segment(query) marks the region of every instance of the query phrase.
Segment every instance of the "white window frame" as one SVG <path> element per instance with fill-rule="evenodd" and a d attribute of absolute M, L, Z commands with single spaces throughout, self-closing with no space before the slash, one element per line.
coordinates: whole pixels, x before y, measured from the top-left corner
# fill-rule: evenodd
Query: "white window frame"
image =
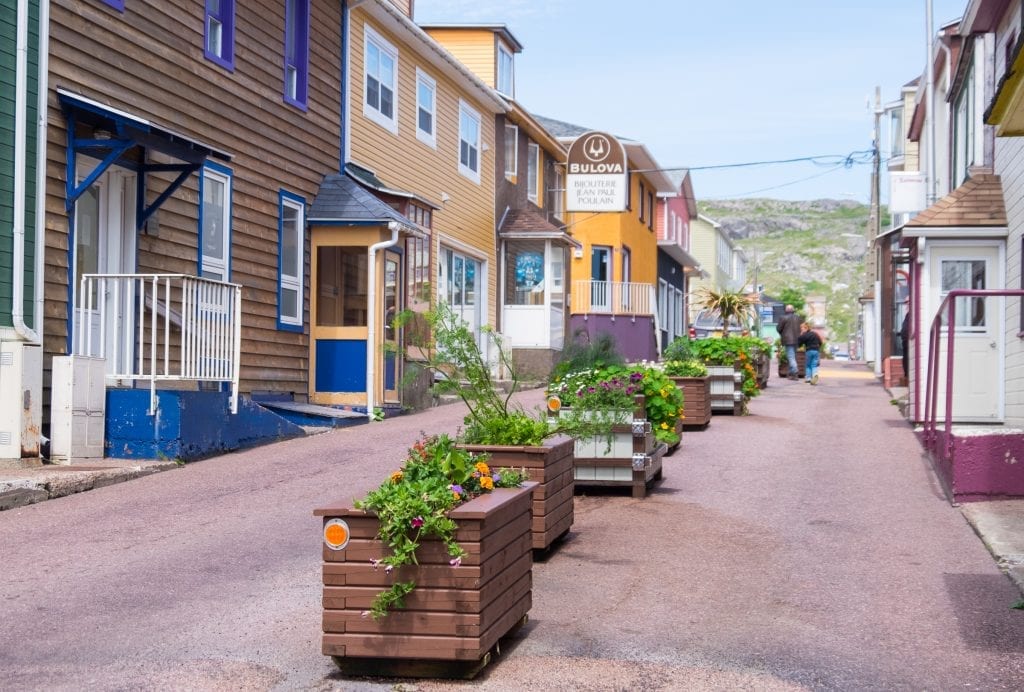
<path fill-rule="evenodd" d="M 208 164 L 202 170 L 200 201 L 202 208 L 202 218 L 200 230 L 200 241 L 199 274 L 204 277 L 226 282 L 230 280 L 230 248 L 232 205 L 232 175 L 230 169 L 214 164 Z M 207 238 L 213 229 L 211 225 L 212 218 L 207 213 L 204 202 L 206 185 L 217 184 L 224 186 L 224 202 L 220 222 L 222 257 L 206 253 Z M 211 275 L 219 273 L 219 278 Z"/>
<path fill-rule="evenodd" d="M 540 175 L 540 147 L 536 142 L 528 141 L 527 172 L 527 199 L 535 204 L 539 204 L 539 189 L 541 176 Z"/>
<path fill-rule="evenodd" d="M 478 184 L 481 182 L 482 130 L 482 120 L 480 114 L 467 103 L 460 99 L 459 108 L 459 126 L 458 169 L 460 174 Z M 474 170 L 468 163 L 464 164 L 462 154 L 463 144 L 470 148 L 470 153 L 476 152 L 476 169 Z M 467 121 L 475 124 L 476 132 L 475 142 L 469 140 L 470 134 L 466 130 Z"/>
<path fill-rule="evenodd" d="M 436 81 L 417 67 L 416 72 L 416 97 L 417 101 L 416 122 L 416 131 L 417 139 L 435 149 L 437 145 L 437 85 Z M 422 129 L 420 125 L 420 115 L 421 111 L 429 113 L 431 120 L 432 131 L 428 132 Z M 432 102 L 429 108 L 425 107 L 421 97 L 421 91 L 424 87 L 429 90 Z"/>
<path fill-rule="evenodd" d="M 551 212 L 555 218 L 562 219 L 564 215 L 565 186 L 564 181 L 564 175 L 560 167 L 556 164 L 553 168 L 553 177 L 551 191 L 552 191 L 551 208 Z"/>
<path fill-rule="evenodd" d="M 363 115 L 394 134 L 398 133 L 399 96 L 398 91 L 399 57 L 398 49 L 370 27 L 366 26 L 364 30 L 363 106 Z M 368 82 L 369 77 L 374 78 L 382 88 L 388 88 L 392 95 L 392 115 L 389 117 L 367 102 Z M 369 57 L 371 44 L 380 53 L 389 57 L 393 64 L 391 84 L 386 84 L 380 80 L 381 74 L 371 74 Z"/>
<path fill-rule="evenodd" d="M 305 202 L 299 197 L 281 190 L 280 195 L 279 222 L 280 227 L 279 248 L 279 286 L 278 315 L 279 327 L 288 328 L 303 327 L 304 295 L 303 291 L 304 281 L 305 250 L 304 243 L 305 213 Z M 296 253 L 294 267 L 285 267 L 283 250 L 285 233 L 294 233 Z M 296 315 L 288 315 L 283 311 L 281 297 L 285 290 L 293 290 L 296 294 Z M 285 209 L 295 210 L 295 227 L 291 229 L 285 227 L 284 213 Z"/>
<path fill-rule="evenodd" d="M 510 97 L 514 97 L 514 56 L 511 50 L 502 43 L 498 42 L 496 78 L 496 90 L 503 95 Z"/>
<path fill-rule="evenodd" d="M 516 180 L 518 169 L 518 137 L 519 129 L 516 125 L 506 122 L 504 127 L 505 145 L 505 177 L 510 180 Z"/>

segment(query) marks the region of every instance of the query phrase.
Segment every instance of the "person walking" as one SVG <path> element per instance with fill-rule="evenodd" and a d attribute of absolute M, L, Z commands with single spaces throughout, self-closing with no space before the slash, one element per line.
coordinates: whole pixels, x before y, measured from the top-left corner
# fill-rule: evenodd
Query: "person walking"
<path fill-rule="evenodd" d="M 806 353 L 805 370 L 805 382 L 815 385 L 819 382 L 818 368 L 822 339 L 818 334 L 805 323 L 802 326 L 802 332 L 798 340 L 798 344 L 804 347 Z"/>
<path fill-rule="evenodd" d="M 801 321 L 799 316 L 795 313 L 793 304 L 786 304 L 785 313 L 775 327 L 780 336 L 780 340 L 785 350 L 788 363 L 788 379 L 797 380 L 799 376 L 796 355 L 796 350 L 801 332 Z"/>

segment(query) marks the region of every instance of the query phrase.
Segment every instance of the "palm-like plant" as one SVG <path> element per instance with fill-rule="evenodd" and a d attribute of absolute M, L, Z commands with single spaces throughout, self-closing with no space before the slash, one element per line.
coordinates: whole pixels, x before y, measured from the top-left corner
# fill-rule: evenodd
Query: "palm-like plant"
<path fill-rule="evenodd" d="M 758 301 L 758 295 L 726 290 L 719 291 L 712 288 L 702 288 L 696 294 L 695 299 L 697 304 L 704 309 L 712 311 L 720 315 L 723 323 L 723 336 L 728 336 L 730 323 L 741 324 L 752 321 L 755 316 L 756 305 Z"/>

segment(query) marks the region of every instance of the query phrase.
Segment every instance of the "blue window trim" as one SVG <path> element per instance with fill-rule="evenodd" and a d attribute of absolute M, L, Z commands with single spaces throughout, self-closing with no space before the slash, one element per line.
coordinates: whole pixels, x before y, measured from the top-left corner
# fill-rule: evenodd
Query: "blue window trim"
<path fill-rule="evenodd" d="M 304 111 L 308 108 L 309 41 L 310 19 L 310 5 L 309 0 L 286 0 L 286 14 L 285 19 L 286 25 L 284 45 L 284 63 L 283 67 L 284 79 L 283 101 Z M 293 63 L 296 69 L 296 98 L 292 98 L 287 94 L 288 74 L 288 66 Z M 299 25 L 291 28 L 289 24 L 295 16 L 299 16 Z M 289 32 L 295 37 L 295 46 L 288 46 Z"/>
<path fill-rule="evenodd" d="M 279 193 L 278 218 L 278 274 L 277 297 L 277 330 L 286 331 L 304 333 L 304 312 L 305 256 L 305 215 L 307 204 L 305 198 L 280 188 Z M 282 280 L 283 272 L 284 216 L 284 207 L 285 199 L 302 206 L 302 227 L 299 232 L 301 236 L 298 251 L 300 259 L 299 289 L 300 289 L 298 308 L 300 325 L 282 322 L 281 309 L 283 289 Z"/>
<path fill-rule="evenodd" d="M 210 8 L 210 1 L 206 0 L 206 8 L 204 14 L 204 55 L 208 60 L 225 68 L 230 72 L 234 72 L 235 44 L 235 0 L 221 0 L 221 10 L 219 14 L 213 13 Z M 223 56 L 216 55 L 208 50 L 209 40 L 209 20 L 211 16 L 221 23 L 222 31 L 222 38 Z"/>
<path fill-rule="evenodd" d="M 125 10 L 125 0 L 102 0 L 103 3 L 123 13 Z"/>
<path fill-rule="evenodd" d="M 225 276 L 223 281 L 230 282 L 232 267 L 231 257 L 232 227 L 231 221 L 233 217 L 233 170 L 227 167 L 213 162 L 207 161 L 201 170 L 199 179 L 198 210 L 197 219 L 198 223 L 197 234 L 198 238 L 197 249 L 197 276 L 202 276 L 203 268 L 202 264 L 203 250 L 203 217 L 204 213 L 203 200 L 205 177 L 205 170 L 211 170 L 227 177 L 226 201 L 228 208 L 227 218 L 229 222 L 226 229 L 225 250 Z"/>

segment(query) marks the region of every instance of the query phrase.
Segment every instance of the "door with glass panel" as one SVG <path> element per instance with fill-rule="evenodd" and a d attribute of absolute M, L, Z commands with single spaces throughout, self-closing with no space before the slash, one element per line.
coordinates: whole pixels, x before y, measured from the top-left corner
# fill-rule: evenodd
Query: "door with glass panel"
<path fill-rule="evenodd" d="M 401 300 L 401 266 L 399 253 L 387 251 L 384 260 L 384 275 L 381 325 L 383 345 L 382 351 L 383 399 L 386 403 L 399 403 L 399 383 L 401 379 L 400 330 L 395 323 L 396 318 L 403 308 Z"/>
<path fill-rule="evenodd" d="M 70 329 L 74 354 L 103 356 L 107 359 L 106 372 L 117 372 L 129 363 L 133 355 L 132 300 L 127 283 L 92 278 L 83 283 L 83 276 L 99 274 L 128 274 L 135 270 L 135 244 L 134 223 L 135 215 L 135 174 L 113 166 L 97 179 L 75 202 L 72 261 L 74 282 L 70 292 L 74 304 L 73 323 Z M 86 178 L 99 162 L 85 159 L 77 174 L 80 181 Z"/>
<path fill-rule="evenodd" d="M 953 420 L 957 422 L 996 422 L 1003 417 L 1003 344 L 1001 339 L 1003 319 L 1003 298 L 966 297 L 956 298 L 953 358 Z M 923 347 L 928 348 L 927 335 L 935 311 L 950 291 L 956 289 L 991 289 L 1002 285 L 999 273 L 999 247 L 931 246 L 929 263 L 930 293 L 934 307 L 922 319 Z M 945 324 L 941 332 L 938 357 L 939 361 L 938 414 L 940 420 L 944 420 L 946 369 L 946 357 L 950 329 Z"/>
<path fill-rule="evenodd" d="M 611 259 L 611 247 L 593 246 L 591 253 L 591 312 L 609 312 L 611 307 L 611 282 L 612 278 Z"/>
<path fill-rule="evenodd" d="M 479 346 L 483 349 L 487 348 L 481 334 L 482 320 L 481 290 L 484 285 L 483 270 L 484 264 L 475 258 L 448 248 L 442 248 L 439 266 L 439 298 L 443 300 L 451 307 L 454 314 L 462 318 L 477 338 Z"/>

